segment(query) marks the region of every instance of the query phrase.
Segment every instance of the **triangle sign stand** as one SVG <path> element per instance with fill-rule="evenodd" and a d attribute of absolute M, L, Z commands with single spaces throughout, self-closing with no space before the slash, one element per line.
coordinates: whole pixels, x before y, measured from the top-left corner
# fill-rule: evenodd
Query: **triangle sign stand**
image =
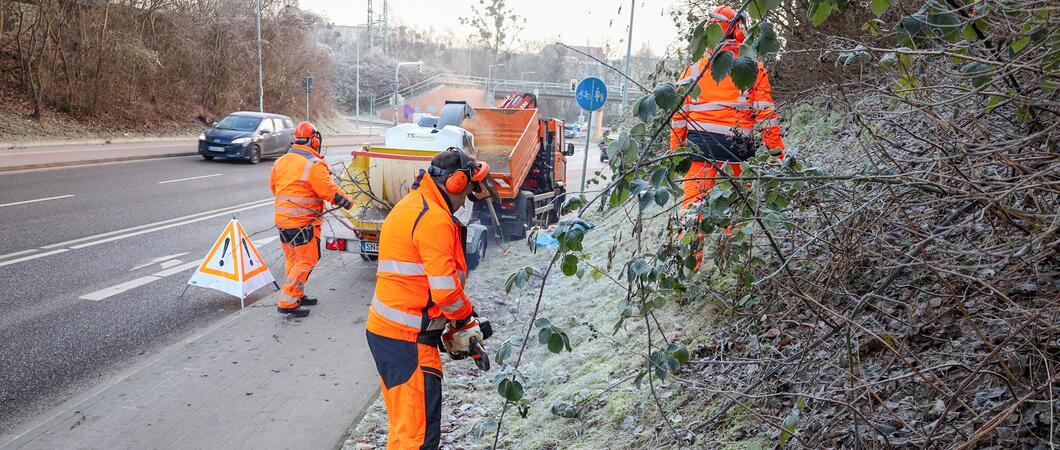
<path fill-rule="evenodd" d="M 241 308 L 245 308 L 245 298 L 252 293 L 263 286 L 272 283 L 279 288 L 266 264 L 237 219 L 233 218 L 228 224 L 189 281 L 184 292 L 192 285 L 217 290 L 238 297 L 241 304 Z"/>

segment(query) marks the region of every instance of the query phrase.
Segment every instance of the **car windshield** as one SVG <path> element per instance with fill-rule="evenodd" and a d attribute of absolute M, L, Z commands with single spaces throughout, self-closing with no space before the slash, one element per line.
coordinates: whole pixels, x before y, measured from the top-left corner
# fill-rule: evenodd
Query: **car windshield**
<path fill-rule="evenodd" d="M 229 115 L 216 124 L 214 128 L 221 129 L 244 131 L 252 131 L 256 130 L 261 120 L 260 118 L 241 116 L 233 115 Z"/>

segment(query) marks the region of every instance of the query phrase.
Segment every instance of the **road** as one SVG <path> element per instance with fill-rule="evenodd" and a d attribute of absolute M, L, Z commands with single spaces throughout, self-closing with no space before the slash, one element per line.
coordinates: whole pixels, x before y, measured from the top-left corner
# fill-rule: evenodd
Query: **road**
<path fill-rule="evenodd" d="M 208 326 L 239 309 L 238 299 L 213 291 L 193 287 L 184 298 L 178 298 L 198 260 L 204 256 L 231 217 L 237 216 L 277 278 L 282 281 L 283 258 L 272 227 L 272 201 L 267 182 L 272 160 L 255 165 L 232 162 L 205 162 L 197 156 L 190 156 L 7 173 L 0 173 L 0 272 L 0 307 L 4 312 L 0 317 L 0 433 L 7 431 L 128 366 L 137 359 Z M 347 157 L 353 146 L 329 148 L 328 162 Z M 251 302 L 273 291 L 266 286 L 249 298 Z"/>
<path fill-rule="evenodd" d="M 5 313 L 0 316 L 0 434 L 7 432 L 163 348 L 219 321 L 239 309 L 238 300 L 223 293 L 192 287 L 183 298 L 178 298 L 197 264 L 232 217 L 237 217 L 278 279 L 282 281 L 283 259 L 272 225 L 272 198 L 266 183 L 272 160 L 256 165 L 222 161 L 206 162 L 195 156 L 189 156 L 16 172 L 0 173 L 0 275 L 0 307 Z M 580 138 L 574 155 L 568 158 L 568 184 L 574 192 L 580 180 L 584 138 Z M 326 155 L 329 164 L 347 159 L 352 146 L 332 147 Z M 590 149 L 589 174 L 604 167 L 594 140 Z M 248 298 L 248 305 L 273 291 L 266 286 Z"/>

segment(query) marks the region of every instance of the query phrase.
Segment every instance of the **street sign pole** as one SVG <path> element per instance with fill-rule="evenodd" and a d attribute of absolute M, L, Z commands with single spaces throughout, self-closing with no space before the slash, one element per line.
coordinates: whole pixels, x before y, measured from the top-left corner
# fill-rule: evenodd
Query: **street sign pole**
<path fill-rule="evenodd" d="M 575 95 L 577 103 L 585 110 L 589 111 L 589 122 L 587 128 L 587 133 L 585 151 L 583 157 L 583 161 L 581 185 L 581 192 L 584 192 L 586 188 L 588 156 L 590 143 L 592 136 L 592 132 L 593 112 L 601 108 L 605 103 L 607 96 L 607 91 L 606 86 L 601 79 L 593 77 L 588 77 L 580 81 L 575 90 Z"/>
<path fill-rule="evenodd" d="M 305 120 L 310 121 L 309 110 L 310 93 L 312 89 L 312 81 L 313 81 L 311 76 L 306 76 L 303 81 L 306 98 L 306 109 Z"/>
<path fill-rule="evenodd" d="M 587 166 L 590 143 L 592 132 L 593 119 L 594 111 L 589 111 L 589 120 L 587 128 L 587 134 L 585 148 L 583 158 L 583 162 L 581 182 L 581 190 L 583 194 L 585 192 L 587 176 Z"/>

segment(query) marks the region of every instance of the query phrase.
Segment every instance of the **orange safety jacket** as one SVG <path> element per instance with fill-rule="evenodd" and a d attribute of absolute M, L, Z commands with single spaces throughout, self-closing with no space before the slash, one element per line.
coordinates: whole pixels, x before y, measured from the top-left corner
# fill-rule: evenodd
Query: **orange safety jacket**
<path fill-rule="evenodd" d="M 463 291 L 467 268 L 464 252 L 464 228 L 452 214 L 445 198 L 431 178 L 421 171 L 410 192 L 390 211 L 381 228 L 375 289 L 366 326 L 368 332 L 395 339 L 426 344 L 436 344 L 448 320 L 460 320 L 468 318 L 472 312 L 472 304 Z"/>
<path fill-rule="evenodd" d="M 709 48 L 704 56 L 685 70 L 676 84 L 680 86 L 695 81 L 700 74 L 706 72 L 698 83 L 700 90 L 698 97 L 687 96 L 681 109 L 672 116 L 670 150 L 684 146 L 688 131 L 706 132 L 724 135 L 751 138 L 755 129 L 760 130 L 766 147 L 771 150 L 784 149 L 768 76 L 763 65 L 757 61 L 758 73 L 754 86 L 743 92 L 738 89 L 729 75 L 719 83 L 714 81 L 709 72 L 709 63 L 712 53 Z M 735 57 L 739 57 L 738 47 L 728 45 L 725 49 L 733 52 Z"/>
<path fill-rule="evenodd" d="M 308 146 L 294 144 L 286 154 L 278 159 L 273 166 L 270 176 L 270 187 L 275 198 L 275 207 L 274 220 L 278 229 L 292 229 L 321 224 L 325 201 L 334 201 L 336 194 L 345 197 L 345 193 L 332 180 L 330 172 L 321 155 Z"/>

